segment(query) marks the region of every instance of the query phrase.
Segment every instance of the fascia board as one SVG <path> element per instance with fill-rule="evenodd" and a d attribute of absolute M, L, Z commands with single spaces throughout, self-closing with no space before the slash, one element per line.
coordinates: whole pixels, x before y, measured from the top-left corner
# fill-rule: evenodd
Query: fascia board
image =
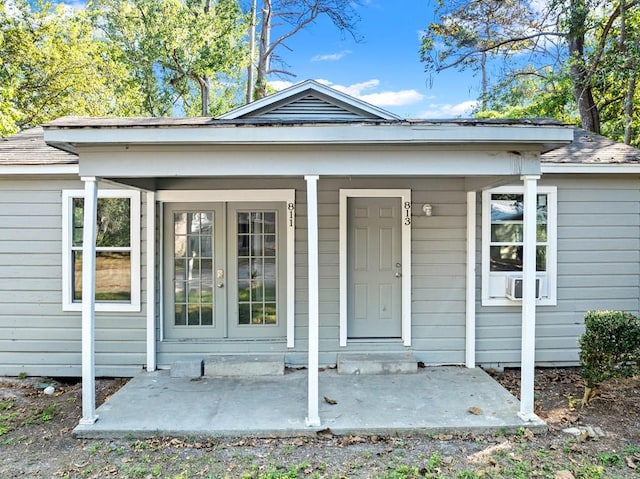
<path fill-rule="evenodd" d="M 0 165 L 0 175 L 78 175 L 79 171 L 79 167 L 78 164 L 70 164 L 68 165 Z"/>
<path fill-rule="evenodd" d="M 51 145 L 62 144 L 72 145 L 91 144 L 232 144 L 411 144 L 464 144 L 471 143 L 494 144 L 506 143 L 515 144 L 553 144 L 558 146 L 570 143 L 573 136 L 572 130 L 562 127 L 518 126 L 479 126 L 465 127 L 458 125 L 372 125 L 361 124 L 343 125 L 338 124 L 322 125 L 309 125 L 277 126 L 219 126 L 208 128 L 70 128 L 45 130 L 45 141 Z"/>
<path fill-rule="evenodd" d="M 618 164 L 619 165 L 609 164 L 596 165 L 586 164 L 570 164 L 557 164 L 541 163 L 541 172 L 544 174 L 640 174 L 640 165 Z"/>

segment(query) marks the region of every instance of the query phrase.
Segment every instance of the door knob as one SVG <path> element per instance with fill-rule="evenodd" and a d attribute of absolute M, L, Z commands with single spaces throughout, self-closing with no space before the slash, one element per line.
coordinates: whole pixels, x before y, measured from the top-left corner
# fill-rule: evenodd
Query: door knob
<path fill-rule="evenodd" d="M 396 278 L 398 278 L 402 276 L 403 275 L 399 272 L 396 272 L 395 275 Z"/>

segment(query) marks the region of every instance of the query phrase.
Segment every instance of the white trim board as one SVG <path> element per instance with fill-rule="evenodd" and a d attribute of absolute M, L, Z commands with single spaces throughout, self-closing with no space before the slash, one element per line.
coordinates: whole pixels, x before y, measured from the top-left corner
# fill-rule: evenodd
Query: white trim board
<path fill-rule="evenodd" d="M 340 347 L 347 347 L 347 330 L 348 298 L 347 276 L 348 272 L 347 261 L 347 200 L 351 197 L 366 197 L 371 198 L 396 197 L 401 199 L 401 209 L 408 221 L 401 221 L 402 291 L 401 305 L 402 309 L 402 338 L 404 346 L 411 346 L 411 218 L 411 189 L 341 189 L 339 195 L 339 216 L 340 300 Z"/>
<path fill-rule="evenodd" d="M 98 189 L 97 198 L 129 198 L 131 207 L 130 214 L 130 243 L 131 265 L 131 300 L 127 302 L 95 302 L 95 310 L 102 312 L 139 312 L 141 308 L 141 267 L 140 263 L 141 239 L 141 219 L 140 191 L 134 190 Z M 73 277 L 71 273 L 71 260 L 73 208 L 72 198 L 85 198 L 85 189 L 62 190 L 62 295 L 63 299 L 62 304 L 63 311 L 82 311 L 82 303 L 73 301 L 72 297 L 73 285 Z"/>
<path fill-rule="evenodd" d="M 264 190 L 161 190 L 156 192 L 155 199 L 161 204 L 167 202 L 244 202 L 285 202 L 287 211 L 287 248 L 286 252 L 287 316 L 287 348 L 293 348 L 295 344 L 295 206 L 295 189 L 266 189 Z"/>
<path fill-rule="evenodd" d="M 3 175 L 79 175 L 79 164 L 65 164 L 63 165 L 0 165 L 0 176 Z"/>

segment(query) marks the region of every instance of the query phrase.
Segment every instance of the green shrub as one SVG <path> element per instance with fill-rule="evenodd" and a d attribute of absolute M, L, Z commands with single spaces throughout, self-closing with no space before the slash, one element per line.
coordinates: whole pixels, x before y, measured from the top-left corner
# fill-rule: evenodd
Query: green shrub
<path fill-rule="evenodd" d="M 640 372 L 640 319 L 631 313 L 620 311 L 589 311 L 585 317 L 585 333 L 579 338 L 581 371 L 586 387 L 583 404 L 590 400 L 596 387 L 606 380 L 616 377 L 630 377 Z"/>

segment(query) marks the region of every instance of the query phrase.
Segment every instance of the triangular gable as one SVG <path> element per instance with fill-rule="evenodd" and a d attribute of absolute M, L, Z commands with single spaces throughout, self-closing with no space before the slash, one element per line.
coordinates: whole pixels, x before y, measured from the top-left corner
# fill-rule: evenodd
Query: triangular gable
<path fill-rule="evenodd" d="M 242 119 L 291 120 L 322 121 L 347 120 L 399 120 L 399 117 L 387 111 L 321 84 L 312 80 L 307 80 L 279 92 L 226 113 L 217 118 L 227 120 Z"/>

